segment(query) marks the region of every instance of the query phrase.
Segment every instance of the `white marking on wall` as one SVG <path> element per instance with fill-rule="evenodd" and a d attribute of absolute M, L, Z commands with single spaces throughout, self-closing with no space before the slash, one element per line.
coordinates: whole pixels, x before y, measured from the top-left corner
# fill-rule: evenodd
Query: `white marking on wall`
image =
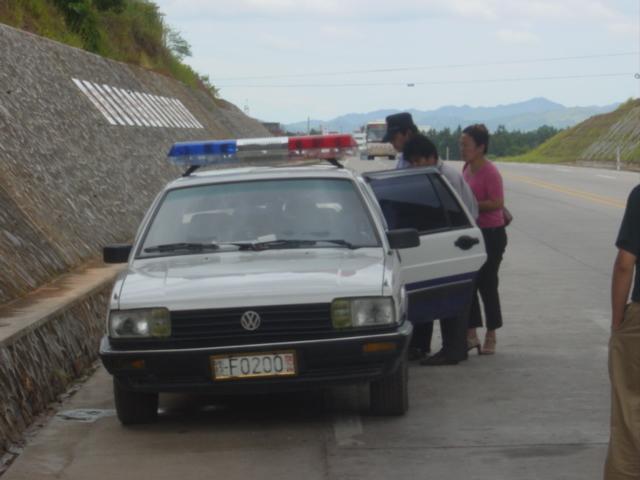
<path fill-rule="evenodd" d="M 146 93 L 142 93 L 142 95 L 151 109 L 153 109 L 163 126 L 167 126 L 168 127 L 172 125 L 170 120 L 168 116 L 164 113 L 160 105 L 154 100 L 154 96 Z"/>
<path fill-rule="evenodd" d="M 143 106 L 143 107 L 148 113 L 155 124 L 159 126 L 166 126 L 162 120 L 154 109 L 150 104 L 143 94 L 139 92 L 134 92 L 133 91 L 134 95 Z"/>
<path fill-rule="evenodd" d="M 99 84 L 75 78 L 71 78 L 73 82 L 84 95 L 88 98 L 91 103 L 111 125 L 148 127 L 185 128 L 196 128 L 200 129 L 205 128 L 178 98 L 164 97 L 136 91 L 128 90 L 104 84 Z"/>
<path fill-rule="evenodd" d="M 174 121 L 180 125 L 184 128 L 189 128 L 189 125 L 182 120 L 171 103 L 170 103 L 168 98 L 164 97 L 159 97 L 158 99 L 164 107 L 166 111 L 170 114 Z"/>
<path fill-rule="evenodd" d="M 81 81 L 85 87 L 90 93 L 102 106 L 115 121 L 119 125 L 126 125 L 125 121 L 118 115 L 117 111 L 114 110 L 110 103 L 105 100 L 102 95 L 95 87 L 92 83 L 84 81 Z"/>
<path fill-rule="evenodd" d="M 180 120 L 182 122 L 187 125 L 191 126 L 193 125 L 189 118 L 184 114 L 175 102 L 171 101 L 174 100 L 168 98 L 167 101 Z"/>
<path fill-rule="evenodd" d="M 104 100 L 106 103 L 110 104 L 112 108 L 124 122 L 124 124 L 131 126 L 135 125 L 135 123 L 127 114 L 125 108 L 121 108 L 116 101 L 112 98 L 110 93 L 102 86 L 97 84 L 93 84 L 95 89 Z"/>
<path fill-rule="evenodd" d="M 147 126 L 144 118 L 140 115 L 138 111 L 135 103 L 131 97 L 126 94 L 126 92 L 120 89 L 114 88 L 114 92 L 127 106 L 127 108 L 131 115 L 137 126 Z"/>
<path fill-rule="evenodd" d="M 111 125 L 117 125 L 118 123 L 109 113 L 96 98 L 92 95 L 88 89 L 81 81 L 77 79 L 73 79 L 73 81 L 80 90 L 84 93 L 94 106 L 98 109 Z"/>
<path fill-rule="evenodd" d="M 136 105 L 139 110 L 140 115 L 145 117 L 146 121 L 153 126 L 166 127 L 167 125 L 157 119 L 157 115 L 149 110 L 148 106 L 140 98 L 137 92 L 131 91 L 127 91 L 126 93 L 131 99 L 135 106 Z"/>
<path fill-rule="evenodd" d="M 133 125 L 140 126 L 145 124 L 140 121 L 135 114 L 136 112 L 131 108 L 130 104 L 126 101 L 112 89 L 108 85 L 102 84 L 102 88 L 113 103 L 117 104 L 120 111 L 124 113 L 121 114 L 127 116 Z"/>
<path fill-rule="evenodd" d="M 151 101 L 165 117 L 170 125 L 180 127 L 180 125 L 177 121 L 168 110 L 161 100 L 159 96 L 151 95 Z"/>
<path fill-rule="evenodd" d="M 155 119 L 154 121 L 153 115 L 149 113 L 144 103 L 140 98 L 139 94 L 134 91 L 130 91 L 129 93 L 134 102 L 137 107 L 139 113 L 144 119 L 147 124 L 153 126 L 161 126 Z"/>
<path fill-rule="evenodd" d="M 181 123 L 190 127 L 191 125 L 190 123 L 183 113 L 178 109 L 176 104 L 172 102 L 172 99 L 166 97 L 162 99 L 167 103 L 168 107 L 175 115 Z"/>
<path fill-rule="evenodd" d="M 170 99 L 178 108 L 181 112 L 182 111 L 189 121 L 189 123 L 193 125 L 197 128 L 202 128 L 202 126 L 198 121 L 191 113 L 179 100 L 175 99 Z"/>
<path fill-rule="evenodd" d="M 142 93 L 138 93 L 138 97 L 144 104 L 147 111 L 151 116 L 154 122 L 158 126 L 166 127 L 170 125 L 168 125 L 158 110 L 149 100 L 146 94 Z"/>

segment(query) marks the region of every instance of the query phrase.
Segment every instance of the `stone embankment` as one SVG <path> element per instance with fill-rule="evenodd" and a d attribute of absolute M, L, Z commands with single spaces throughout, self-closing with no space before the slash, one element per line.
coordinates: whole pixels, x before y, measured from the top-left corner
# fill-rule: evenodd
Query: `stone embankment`
<path fill-rule="evenodd" d="M 263 126 L 226 102 L 215 100 L 206 92 L 192 89 L 168 77 L 133 66 L 120 63 L 29 34 L 0 24 L 0 306 L 0 459 L 8 441 L 18 439 L 23 428 L 96 359 L 110 282 L 114 274 L 106 274 L 91 291 L 80 297 L 71 295 L 69 302 L 48 311 L 45 303 L 57 295 L 55 287 L 51 292 L 46 285 L 62 274 L 79 267 L 99 255 L 102 245 L 132 238 L 139 221 L 161 186 L 180 172 L 164 160 L 173 141 L 270 135 Z M 25 306 L 44 306 L 39 319 L 25 314 Z"/>
<path fill-rule="evenodd" d="M 95 255 L 103 244 L 129 238 L 160 186 L 179 172 L 164 160 L 171 143 L 182 140 L 269 135 L 262 126 L 225 102 L 215 102 L 206 92 L 195 90 L 164 76 L 136 67 L 108 60 L 92 54 L 0 25 L 0 221 L 0 304 L 19 297 Z"/>

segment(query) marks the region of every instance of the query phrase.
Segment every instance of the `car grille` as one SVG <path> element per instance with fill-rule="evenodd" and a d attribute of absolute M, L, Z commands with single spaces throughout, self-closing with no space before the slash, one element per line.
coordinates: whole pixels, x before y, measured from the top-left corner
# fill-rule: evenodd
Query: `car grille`
<path fill-rule="evenodd" d="M 176 311 L 171 312 L 172 330 L 172 336 L 173 340 L 202 339 L 215 339 L 219 341 L 234 339 L 244 339 L 253 341 L 268 337 L 276 337 L 282 339 L 294 339 L 304 336 L 321 334 L 333 331 L 330 313 L 330 304 L 306 304 L 295 305 L 204 310 Z M 255 330 L 249 331 L 243 328 L 240 321 L 243 314 L 248 311 L 257 312 L 261 318 L 260 326 Z"/>
<path fill-rule="evenodd" d="M 111 339 L 111 344 L 115 349 L 129 350 L 180 349 L 252 345 L 264 343 L 290 342 L 331 338 L 354 335 L 354 331 L 349 329 L 338 331 L 333 328 L 330 314 L 331 304 L 305 304 L 297 305 L 178 311 L 171 311 L 172 333 L 170 337 L 162 339 L 156 338 L 134 339 Z M 257 312 L 261 318 L 260 327 L 253 331 L 244 330 L 240 322 L 242 315 L 248 311 Z M 366 329 L 358 329 L 356 334 L 377 333 L 392 330 L 396 327 L 374 327 Z"/>

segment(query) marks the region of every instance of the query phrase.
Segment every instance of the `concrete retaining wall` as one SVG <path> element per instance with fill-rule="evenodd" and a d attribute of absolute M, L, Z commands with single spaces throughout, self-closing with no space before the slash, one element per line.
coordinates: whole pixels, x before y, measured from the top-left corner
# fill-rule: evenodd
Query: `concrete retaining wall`
<path fill-rule="evenodd" d="M 56 400 L 58 396 L 66 391 L 74 380 L 83 374 L 97 359 L 99 340 L 104 331 L 104 316 L 107 306 L 111 288 L 111 281 L 91 294 L 81 298 L 71 304 L 63 311 L 48 318 L 34 329 L 28 331 L 9 342 L 0 342 L 0 458 L 11 443 L 20 443 L 22 432 L 31 424 L 35 417 L 45 411 L 48 405 Z"/>
<path fill-rule="evenodd" d="M 164 160 L 172 142 L 196 139 L 265 136 L 270 135 L 261 125 L 225 102 L 215 102 L 206 92 L 195 90 L 164 76 L 136 67 L 116 62 L 8 27 L 0 25 L 0 304 L 22 296 L 60 274 L 99 254 L 102 245 L 132 237 L 142 215 L 161 186 L 180 172 Z M 109 107 L 138 122 L 112 122 L 98 107 L 100 98 Z M 78 86 L 78 81 L 102 90 L 102 97 L 86 95 Z M 176 112 L 176 106 L 160 105 L 163 100 L 180 102 L 188 112 Z"/>

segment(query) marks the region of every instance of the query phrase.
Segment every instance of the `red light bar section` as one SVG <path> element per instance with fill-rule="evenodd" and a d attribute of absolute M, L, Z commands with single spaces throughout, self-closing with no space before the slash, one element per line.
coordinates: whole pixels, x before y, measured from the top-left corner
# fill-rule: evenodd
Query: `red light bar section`
<path fill-rule="evenodd" d="M 357 154 L 357 144 L 352 136 L 348 134 L 335 134 L 331 135 L 317 135 L 309 136 L 289 137 L 289 154 L 290 158 L 322 159 L 335 160 Z"/>
<path fill-rule="evenodd" d="M 349 149 L 357 147 L 357 144 L 354 138 L 349 134 L 333 134 L 331 135 L 321 135 L 301 136 L 289 137 L 289 150 L 292 151 L 308 150 L 329 149 Z"/>

